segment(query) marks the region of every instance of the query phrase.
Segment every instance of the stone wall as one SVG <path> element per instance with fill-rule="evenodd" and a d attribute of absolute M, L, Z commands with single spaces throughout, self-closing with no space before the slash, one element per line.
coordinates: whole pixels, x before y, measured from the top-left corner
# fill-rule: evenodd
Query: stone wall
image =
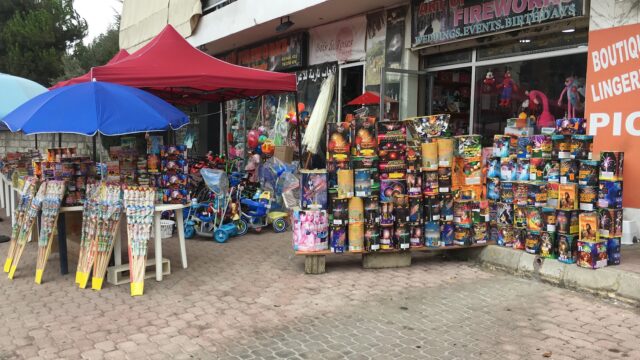
<path fill-rule="evenodd" d="M 35 135 L 25 135 L 21 133 L 14 133 L 7 131 L 0 131 L 0 157 L 3 157 L 6 153 L 11 152 L 24 151 L 35 148 Z M 91 137 L 72 134 L 62 134 L 62 147 L 76 147 L 80 155 L 92 155 L 92 141 Z M 58 135 L 48 134 L 42 134 L 38 136 L 38 149 L 43 150 L 54 147 L 58 147 Z"/>

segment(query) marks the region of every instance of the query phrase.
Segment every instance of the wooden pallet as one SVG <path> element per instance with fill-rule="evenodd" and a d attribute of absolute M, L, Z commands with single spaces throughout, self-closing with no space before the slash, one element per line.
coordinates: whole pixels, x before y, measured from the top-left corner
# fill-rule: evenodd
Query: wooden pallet
<path fill-rule="evenodd" d="M 107 269 L 107 280 L 110 284 L 114 285 L 118 285 L 125 284 L 130 282 L 130 271 L 129 264 L 122 264 L 124 265 L 112 266 Z M 156 273 L 155 270 L 155 266 L 156 262 L 155 259 L 148 259 L 146 263 L 145 275 L 145 279 L 155 278 Z M 162 268 L 163 276 L 171 274 L 170 260 L 163 257 L 162 262 Z"/>

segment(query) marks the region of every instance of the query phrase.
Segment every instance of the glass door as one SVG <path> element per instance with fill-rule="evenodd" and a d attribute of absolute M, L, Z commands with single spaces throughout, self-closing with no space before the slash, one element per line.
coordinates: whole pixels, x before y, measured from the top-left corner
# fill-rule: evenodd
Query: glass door
<path fill-rule="evenodd" d="M 427 82 L 426 106 L 427 114 L 451 114 L 450 127 L 452 135 L 460 135 L 467 134 L 470 126 L 471 96 L 472 74 L 472 67 L 465 67 L 448 70 L 433 71 L 428 73 Z"/>
<path fill-rule="evenodd" d="M 349 102 L 364 93 L 365 89 L 364 81 L 365 69 L 365 62 L 359 62 L 355 63 L 351 63 L 340 65 L 339 69 L 338 90 L 338 121 L 340 122 L 344 121 L 342 111 L 344 106 Z"/>

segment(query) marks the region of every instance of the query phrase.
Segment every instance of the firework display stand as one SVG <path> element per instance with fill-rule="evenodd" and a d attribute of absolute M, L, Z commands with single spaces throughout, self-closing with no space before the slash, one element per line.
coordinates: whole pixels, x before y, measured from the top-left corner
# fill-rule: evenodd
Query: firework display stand
<path fill-rule="evenodd" d="M 530 118 L 509 119 L 505 133 L 494 137 L 492 147 L 482 148 L 480 135 L 448 136 L 449 115 L 433 115 L 407 119 L 378 121 L 364 112 L 342 123 L 327 123 L 327 169 L 301 170 L 301 205 L 293 214 L 293 246 L 296 255 L 305 256 L 305 274 L 320 274 L 326 271 L 326 256 L 361 256 L 364 269 L 411 266 L 411 253 L 477 248 L 493 244 L 525 251 L 541 257 L 592 269 L 620 264 L 620 251 L 623 228 L 622 213 L 622 193 L 623 153 L 602 151 L 597 161 L 592 154 L 593 137 L 585 135 L 585 119 L 559 119 L 553 128 L 538 129 L 541 134 L 534 134 L 535 125 Z"/>

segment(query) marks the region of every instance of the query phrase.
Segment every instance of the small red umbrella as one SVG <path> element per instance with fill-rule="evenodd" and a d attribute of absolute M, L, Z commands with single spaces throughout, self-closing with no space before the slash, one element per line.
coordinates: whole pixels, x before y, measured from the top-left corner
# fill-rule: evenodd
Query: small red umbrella
<path fill-rule="evenodd" d="M 371 91 L 366 92 L 347 103 L 346 105 L 380 105 L 380 97 L 379 93 Z M 385 97 L 385 102 L 390 103 L 394 103 L 398 101 L 396 101 L 388 97 Z"/>

